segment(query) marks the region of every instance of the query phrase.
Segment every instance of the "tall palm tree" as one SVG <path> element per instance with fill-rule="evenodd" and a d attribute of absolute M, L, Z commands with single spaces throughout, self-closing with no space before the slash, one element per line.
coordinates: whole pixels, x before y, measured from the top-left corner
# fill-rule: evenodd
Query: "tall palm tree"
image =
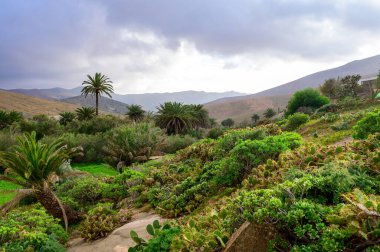
<path fill-rule="evenodd" d="M 258 123 L 257 122 L 260 118 L 260 116 L 259 115 L 255 113 L 256 114 L 253 114 L 251 118 L 254 124 Z"/>
<path fill-rule="evenodd" d="M 135 122 L 141 121 L 144 118 L 145 112 L 140 105 L 132 104 L 131 105 L 127 105 L 127 108 L 128 110 L 126 114 L 129 118 Z"/>
<path fill-rule="evenodd" d="M 60 116 L 60 121 L 59 119 L 60 124 L 66 126 L 66 125 L 74 120 L 76 116 L 75 113 L 71 112 L 63 112 L 59 114 Z"/>
<path fill-rule="evenodd" d="M 99 99 L 99 97 L 103 94 L 105 94 L 111 98 L 112 98 L 111 93 L 113 93 L 113 89 L 112 82 L 108 77 L 100 73 L 96 73 L 93 77 L 89 75 L 87 75 L 87 80 L 83 81 L 82 85 L 84 85 L 84 86 L 81 91 L 85 96 L 86 98 L 88 94 L 94 95 L 96 99 L 96 115 L 98 115 Z"/>
<path fill-rule="evenodd" d="M 28 195 L 34 195 L 44 208 L 54 217 L 63 220 L 67 230 L 68 222 L 79 219 L 78 213 L 69 207 L 63 205 L 53 191 L 52 187 L 55 175 L 61 175 L 60 168 L 63 163 L 69 158 L 72 153 L 66 149 L 66 146 L 62 146 L 62 141 L 59 139 L 49 145 L 36 141 L 36 133 L 32 132 L 31 134 L 27 133 L 22 137 L 18 137 L 17 144 L 12 152 L 4 152 L 0 153 L 0 164 L 7 169 L 4 175 L 0 175 L 0 180 L 8 181 L 21 186 L 26 189 L 21 189 L 13 200 L 7 203 L 1 207 L 2 212 L 6 212 L 20 201 L 24 197 Z"/>
<path fill-rule="evenodd" d="M 95 109 L 90 107 L 80 107 L 82 108 L 77 108 L 76 111 L 77 116 L 78 120 L 83 121 L 89 120 L 93 118 L 95 115 Z"/>
<path fill-rule="evenodd" d="M 194 119 L 192 114 L 188 106 L 182 104 L 177 102 L 166 102 L 157 107 L 157 113 L 155 118 L 156 120 L 156 124 L 161 128 L 166 129 L 167 134 L 177 134 L 185 132 L 193 126 Z"/>

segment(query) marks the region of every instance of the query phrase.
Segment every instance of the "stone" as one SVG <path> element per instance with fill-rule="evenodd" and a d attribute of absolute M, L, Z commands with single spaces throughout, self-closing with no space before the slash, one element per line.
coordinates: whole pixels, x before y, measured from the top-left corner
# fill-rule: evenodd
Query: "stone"
<path fill-rule="evenodd" d="M 226 245 L 224 252 L 264 252 L 268 251 L 268 245 L 269 241 L 277 237 L 278 235 L 277 230 L 271 225 L 267 225 L 245 222 L 231 237 Z"/>

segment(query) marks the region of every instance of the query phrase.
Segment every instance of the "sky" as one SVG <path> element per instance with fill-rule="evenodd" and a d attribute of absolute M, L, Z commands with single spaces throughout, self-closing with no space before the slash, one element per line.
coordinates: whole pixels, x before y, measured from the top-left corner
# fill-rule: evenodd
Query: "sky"
<path fill-rule="evenodd" d="M 296 79 L 315 72 L 339 66 L 351 61 L 380 54 L 380 1 L 376 0 L 53 0 L 2 0 L 0 11 L 0 88 L 41 88 L 60 87 L 71 88 L 79 86 L 86 79 L 86 75 L 101 72 L 113 81 L 115 91 L 120 94 L 135 93 L 170 92 L 189 90 L 198 90 L 220 92 L 232 90 L 247 93 L 255 93 Z"/>

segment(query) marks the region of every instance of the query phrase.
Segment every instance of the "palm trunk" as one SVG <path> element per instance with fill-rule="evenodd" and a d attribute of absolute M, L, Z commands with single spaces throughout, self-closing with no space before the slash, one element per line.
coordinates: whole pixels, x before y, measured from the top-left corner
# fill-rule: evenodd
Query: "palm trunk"
<path fill-rule="evenodd" d="M 95 95 L 96 97 L 96 115 L 98 115 L 98 111 L 99 101 L 99 94 L 97 91 Z"/>
<path fill-rule="evenodd" d="M 50 188 L 45 188 L 47 189 L 40 190 L 36 190 L 36 197 L 38 201 L 47 211 L 50 214 L 54 217 L 59 219 L 64 220 L 64 217 L 59 203 L 56 197 Z M 80 214 L 78 212 L 67 206 L 64 206 L 68 222 L 73 223 L 77 222 L 80 218 Z"/>

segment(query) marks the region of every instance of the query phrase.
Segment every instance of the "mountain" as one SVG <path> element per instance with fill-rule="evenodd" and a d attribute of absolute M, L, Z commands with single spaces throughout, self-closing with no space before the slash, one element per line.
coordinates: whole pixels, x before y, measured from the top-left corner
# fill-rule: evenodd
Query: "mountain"
<path fill-rule="evenodd" d="M 127 111 L 127 104 L 118 101 L 105 97 L 101 97 L 99 101 L 99 108 L 101 111 L 120 114 L 125 114 Z M 69 103 L 79 106 L 95 107 L 96 102 L 94 97 L 89 95 L 85 98 L 84 96 L 77 96 L 64 99 L 60 100 L 67 103 Z"/>
<path fill-rule="evenodd" d="M 58 88 L 42 89 L 12 89 L 8 91 L 24 94 L 26 95 L 38 97 L 42 98 L 59 100 L 80 95 L 82 87 L 77 87 L 72 89 L 68 89 L 62 88 L 56 87 Z"/>
<path fill-rule="evenodd" d="M 0 90 L 0 110 L 4 110 L 9 111 L 13 110 L 21 112 L 27 117 L 30 117 L 39 114 L 46 114 L 51 116 L 55 116 L 62 112 L 67 111 L 73 111 L 78 107 L 75 105 L 59 101 L 50 100 L 26 95 L 7 91 L 5 90 Z"/>
<path fill-rule="evenodd" d="M 234 91 L 226 92 L 215 92 L 193 91 L 181 91 L 183 92 L 160 93 L 130 94 L 113 94 L 111 99 L 127 104 L 140 104 L 145 110 L 154 111 L 158 105 L 168 101 L 175 101 L 187 104 L 203 104 L 218 99 L 226 97 L 232 97 L 244 95 L 244 93 L 232 92 Z M 58 100 L 72 98 L 65 101 L 72 103 L 84 105 L 85 104 L 92 104 L 92 101 L 86 101 L 80 97 L 81 91 L 81 87 L 70 89 L 59 88 L 43 89 L 13 89 L 8 91 L 20 93 L 27 95 L 43 98 L 54 99 Z M 118 107 L 121 103 L 112 103 L 108 100 L 106 100 L 111 109 Z"/>
<path fill-rule="evenodd" d="M 343 77 L 347 75 L 360 74 L 361 76 L 376 75 L 380 68 L 380 54 L 369 58 L 353 61 L 342 66 L 314 73 L 288 83 L 251 95 L 229 98 L 224 98 L 205 104 L 205 107 L 208 109 L 210 116 L 215 118 L 220 121 L 227 118 L 231 118 L 238 122 L 245 120 L 250 120 L 250 118 L 253 113 L 257 113 L 261 115 L 266 108 L 282 109 L 286 107 L 288 101 L 291 95 L 295 92 L 309 87 L 314 88 L 318 88 L 326 79 L 333 78 Z"/>
<path fill-rule="evenodd" d="M 311 74 L 301 78 L 267 90 L 254 94 L 255 97 L 262 96 L 273 96 L 278 95 L 291 94 L 299 90 L 310 87 L 315 88 L 319 87 L 326 80 L 330 78 L 334 78 L 343 77 L 349 75 L 359 74 L 362 76 L 377 74 L 380 68 L 380 55 L 375 56 L 360 60 L 356 60 L 348 63 L 342 66 L 318 72 Z"/>

